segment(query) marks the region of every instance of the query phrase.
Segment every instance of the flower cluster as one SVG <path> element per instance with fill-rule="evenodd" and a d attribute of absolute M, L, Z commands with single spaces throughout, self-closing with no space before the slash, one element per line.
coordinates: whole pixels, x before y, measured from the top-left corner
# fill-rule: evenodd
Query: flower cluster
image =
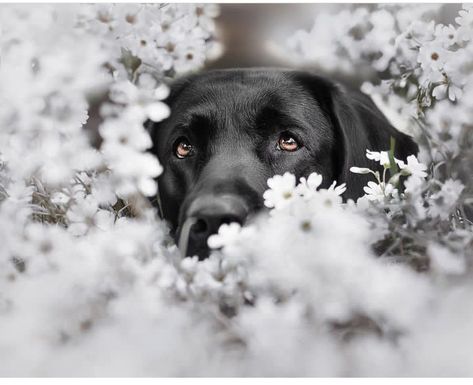
<path fill-rule="evenodd" d="M 288 173 L 270 178 L 264 197 L 269 214 L 242 228 L 236 224 L 225 225 L 209 241 L 215 259 L 238 261 L 249 270 L 243 285 L 250 293 L 252 308 L 241 307 L 233 321 L 242 335 L 251 335 L 245 342 L 246 350 L 261 365 L 257 373 L 275 374 L 264 365 L 267 361 L 279 362 L 277 374 L 334 375 L 438 375 L 471 373 L 473 365 L 470 359 L 449 360 L 451 349 L 471 355 L 471 348 L 466 341 L 472 334 L 473 313 L 464 307 L 470 302 L 473 253 L 473 183 L 471 176 L 473 153 L 471 90 L 473 86 L 471 5 L 465 5 L 451 24 L 445 25 L 432 21 L 439 6 L 380 5 L 375 7 L 360 6 L 331 14 L 319 13 L 311 32 L 297 31 L 283 49 L 287 57 L 289 51 L 298 63 L 311 64 L 322 69 L 361 74 L 366 80 L 362 87 L 396 125 L 413 135 L 421 148 L 417 157 L 413 154 L 402 160 L 394 158 L 395 142 L 389 151 L 366 151 L 366 157 L 374 163 L 372 168 L 352 166 L 351 172 L 373 176 L 364 189 L 365 195 L 355 202 L 342 203 L 343 185 L 321 190 L 322 176 L 313 174 L 297 183 L 295 176 Z M 282 358 L 278 351 L 291 352 Z M 274 340 L 281 350 L 274 349 Z"/>
<path fill-rule="evenodd" d="M 163 171 L 157 159 L 147 152 L 152 143 L 143 122 L 164 120 L 171 112 L 163 102 L 169 91 L 162 80 L 198 68 L 221 52 L 214 23 L 219 8 L 213 5 L 100 5 L 2 6 L 0 14 L 0 184 L 0 374 L 6 376 L 282 376 L 473 375 L 471 283 L 473 252 L 473 183 L 470 176 L 473 163 L 471 36 L 472 8 L 465 5 L 452 25 L 436 24 L 429 19 L 438 6 L 407 5 L 364 7 L 318 16 L 312 32 L 297 32 L 286 48 L 300 60 L 309 59 L 327 70 L 336 64 L 346 72 L 370 69 L 364 88 L 393 117 L 407 114 L 421 150 L 402 161 L 394 157 L 395 142 L 388 151 L 365 150 L 374 167 L 352 167 L 351 172 L 372 176 L 358 202 L 342 200 L 346 187 L 314 173 L 299 179 L 289 173 L 270 178 L 263 197 L 266 209 L 244 226 L 235 223 L 225 224 L 207 242 L 213 253 L 203 262 L 192 256 L 183 258 L 148 199 L 156 194 L 155 178 Z"/>
<path fill-rule="evenodd" d="M 439 124 L 440 116 L 450 117 L 448 124 L 459 135 L 460 127 L 472 119 L 462 108 L 458 109 L 459 114 L 445 114 L 446 109 L 450 112 L 451 104 L 447 101 L 460 101 L 468 103 L 462 95 L 470 89 L 472 69 L 469 63 L 473 55 L 471 15 L 473 11 L 471 5 L 465 5 L 451 25 L 435 24 L 434 19 L 442 5 L 379 5 L 374 8 L 360 7 L 345 9 L 336 14 L 318 13 L 311 31 L 299 30 L 289 39 L 285 48 L 291 52 L 295 61 L 313 65 L 326 71 L 340 71 L 350 74 L 360 74 L 367 80 L 361 89 L 370 95 L 382 110 L 395 121 L 395 125 L 415 133 L 412 122 L 404 117 L 423 118 L 428 108 L 427 120 L 435 129 L 436 139 L 445 142 L 445 138 L 440 138 L 443 124 Z M 428 119 L 432 112 L 435 117 Z M 454 145 L 456 137 L 449 145 Z M 450 151 L 456 148 L 443 148 Z M 369 80 L 374 79 L 376 84 Z"/>
<path fill-rule="evenodd" d="M 411 156 L 406 166 L 393 158 L 392 165 L 386 153 L 374 154 L 367 152 L 368 158 L 378 162 L 387 170 L 391 170 L 391 180 L 386 180 L 373 172 L 374 179 L 365 189 L 367 196 L 363 199 L 391 205 L 387 219 L 392 239 L 406 237 L 424 254 L 428 243 L 443 235 L 467 242 L 461 230 L 471 225 L 473 183 L 471 179 L 473 132 L 472 128 L 473 114 L 472 96 L 473 82 L 473 44 L 472 5 L 465 4 L 448 24 L 436 23 L 435 19 L 442 5 L 378 5 L 374 7 L 358 6 L 332 14 L 318 13 L 311 31 L 298 31 L 288 41 L 286 46 L 297 60 L 327 70 L 343 71 L 350 74 L 361 73 L 362 84 L 361 90 L 370 96 L 396 127 L 414 136 L 419 145 L 419 160 L 428 166 L 430 178 L 424 179 L 426 170 Z M 411 174 L 420 178 L 408 177 L 403 191 L 398 190 L 398 184 Z M 351 170 L 356 173 L 368 173 L 372 171 L 355 167 Z M 395 215 L 399 215 L 396 232 L 393 228 Z M 414 234 L 424 239 L 412 240 Z M 380 216 L 384 208 L 373 217 Z"/>
<path fill-rule="evenodd" d="M 182 73 L 201 67 L 207 59 L 215 58 L 221 54 L 222 48 L 219 42 L 214 38 L 216 33 L 214 19 L 219 13 L 219 7 L 213 4 L 205 5 L 194 4 L 178 5 L 173 4 L 151 5 L 142 4 L 124 5 L 97 4 L 82 8 L 77 16 L 77 21 L 81 27 L 99 37 L 102 41 L 102 46 L 108 53 L 108 65 L 116 72 L 116 76 L 127 78 L 131 73 L 135 76 L 143 72 L 152 73 L 156 75 Z"/>
<path fill-rule="evenodd" d="M 137 334 L 144 326 L 137 318 L 127 321 L 130 312 L 143 315 L 150 326 L 164 308 L 171 311 L 172 303 L 164 307 L 165 295 L 161 291 L 165 261 L 174 253 L 165 246 L 169 243 L 166 226 L 159 221 L 147 198 L 156 195 L 156 177 L 163 171 L 158 160 L 147 151 L 152 143 L 144 124 L 146 120 L 159 121 L 169 116 L 169 107 L 161 101 L 169 94 L 163 80 L 178 74 L 197 69 L 220 53 L 214 21 L 219 9 L 213 5 L 2 5 L 0 15 L 0 189 L 0 304 L 1 326 L 0 343 L 4 360 L 0 369 L 3 375 L 29 375 L 94 372 L 93 366 L 101 360 L 80 361 L 73 367 L 74 355 L 89 350 L 103 356 L 100 346 L 110 349 L 112 340 L 122 340 L 116 351 L 126 351 L 141 339 Z M 122 356 L 117 355 L 110 374 L 133 373 L 140 364 L 139 358 L 126 367 L 119 363 Z M 180 335 L 178 318 L 187 323 L 184 309 L 178 309 L 175 317 L 164 322 L 177 329 L 172 335 Z M 167 335 L 161 325 L 152 333 L 158 339 L 141 352 L 152 357 L 153 347 L 163 343 L 159 335 Z M 98 329 L 105 333 L 91 338 L 89 347 L 71 348 L 75 342 L 80 344 Z M 132 333 L 123 339 L 123 328 Z M 56 370 L 48 363 L 57 362 Z M 36 348 L 27 348 L 32 342 Z"/>

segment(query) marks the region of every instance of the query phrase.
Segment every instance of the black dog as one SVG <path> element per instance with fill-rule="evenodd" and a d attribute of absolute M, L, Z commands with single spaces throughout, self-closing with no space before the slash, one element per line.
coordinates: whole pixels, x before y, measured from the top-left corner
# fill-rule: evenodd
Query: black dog
<path fill-rule="evenodd" d="M 357 91 L 349 91 L 326 79 L 306 72 L 270 69 L 238 69 L 213 71 L 189 76 L 173 84 L 171 93 L 166 102 L 170 105 L 172 113 L 169 118 L 153 127 L 154 150 L 164 167 L 164 173 L 158 179 L 162 213 L 169 222 L 177 239 L 187 218 L 194 219 L 188 235 L 188 255 L 208 256 L 207 238 L 223 223 L 233 222 L 244 223 L 248 216 L 263 207 L 262 193 L 266 190 L 268 177 L 288 171 L 299 177 L 306 176 L 315 171 L 323 175 L 325 188 L 335 181 L 348 183 L 344 199 L 363 196 L 363 187 L 369 179 L 362 175 L 353 175 L 349 172 L 350 166 L 373 167 L 373 163 L 365 158 L 365 150 L 388 150 L 391 136 L 396 140 L 396 158 L 403 159 L 417 152 L 417 147 L 412 140 L 392 127 L 370 98 Z"/>

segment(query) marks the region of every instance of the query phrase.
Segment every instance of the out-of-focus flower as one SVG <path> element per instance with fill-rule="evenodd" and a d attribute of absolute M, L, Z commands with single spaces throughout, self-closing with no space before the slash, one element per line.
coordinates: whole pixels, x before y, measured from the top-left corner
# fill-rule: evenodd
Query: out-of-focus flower
<path fill-rule="evenodd" d="M 451 215 L 457 204 L 460 195 L 464 189 L 464 185 L 460 181 L 456 180 L 448 179 L 442 186 L 439 192 L 436 193 L 431 196 L 429 202 L 429 214 L 435 217 L 437 216 L 443 219 L 447 219 Z"/>
<path fill-rule="evenodd" d="M 423 193 L 427 190 L 427 184 L 425 179 L 417 177 L 418 176 L 410 175 L 404 183 L 404 198 L 411 206 L 413 211 L 418 219 L 421 220 L 425 219 L 427 215 L 427 209 L 425 204 L 424 199 Z"/>
<path fill-rule="evenodd" d="M 211 235 L 208 239 L 208 243 L 209 247 L 213 249 L 217 249 L 233 243 L 238 237 L 241 230 L 241 225 L 237 223 L 230 223 L 228 224 L 222 224 L 219 229 L 217 234 Z"/>
<path fill-rule="evenodd" d="M 345 191 L 344 185 L 341 189 L 339 185 L 336 189 L 333 184 L 330 189 L 322 189 L 318 191 L 317 198 L 313 200 L 318 205 L 329 208 L 338 206 L 342 203 L 342 199 L 340 195 Z"/>
<path fill-rule="evenodd" d="M 106 146 L 112 146 L 120 148 L 129 147 L 141 151 L 148 149 L 152 144 L 150 137 L 145 131 L 140 129 L 133 120 L 130 121 L 126 116 L 122 116 L 121 119 L 108 119 L 100 126 L 100 133 L 106 144 Z"/>
<path fill-rule="evenodd" d="M 437 243 L 432 243 L 429 247 L 427 251 L 429 255 L 433 270 L 437 273 L 441 274 L 454 275 L 460 275 L 466 272 L 466 262 L 461 256 L 453 254 L 449 249 Z"/>
<path fill-rule="evenodd" d="M 145 86 L 140 89 L 127 80 L 125 81 L 115 83 L 111 88 L 111 98 L 114 102 L 127 105 L 124 114 L 134 116 L 138 120 L 143 121 L 148 118 L 153 121 L 158 122 L 168 117 L 170 112 L 169 107 L 160 100 L 168 94 L 166 85 L 161 85 L 155 89 L 146 87 L 146 82 L 141 81 Z M 148 82 L 152 82 L 151 78 Z"/>
<path fill-rule="evenodd" d="M 86 234 L 89 229 L 93 228 L 97 228 L 105 231 L 109 230 L 114 223 L 115 217 L 111 211 L 99 209 L 97 202 L 91 197 L 87 197 L 77 201 L 77 203 L 70 208 L 67 213 L 67 217 L 70 223 L 68 228 L 71 233 L 78 236 Z"/>
<path fill-rule="evenodd" d="M 447 26 L 446 25 L 438 24 L 435 28 L 435 35 L 444 47 L 447 48 L 457 43 L 458 41 L 458 34 L 456 28 L 452 25 L 451 24 Z"/>
<path fill-rule="evenodd" d="M 298 181 L 289 173 L 270 178 L 264 198 L 270 212 L 261 212 L 246 225 L 226 224 L 208 239 L 213 251 L 209 259 L 182 258 L 167 229 L 145 197 L 157 193 L 155 178 L 163 171 L 157 159 L 147 151 L 151 143 L 143 121 L 164 119 L 170 111 L 162 102 L 170 92 L 162 79 L 200 67 L 218 48 L 214 21 L 217 5 L 179 4 L 100 4 L 69 6 L 4 6 L 0 13 L 0 149 L 0 335 L 1 375 L 116 375 L 139 376 L 226 375 L 397 375 L 471 375 L 471 293 L 472 227 L 463 209 L 472 201 L 471 162 L 473 90 L 470 6 L 465 5 L 456 26 L 437 25 L 432 18 L 439 5 L 379 5 L 318 14 L 312 31 L 298 31 L 284 56 L 314 60 L 322 68 L 385 78 L 378 86 L 367 82 L 363 88 L 392 117 L 405 118 L 402 127 L 419 137 L 419 157 L 409 156 L 406 162 L 395 160 L 401 171 L 390 176 L 388 152 L 367 151 L 367 157 L 386 168 L 384 175 L 367 168 L 351 167 L 351 172 L 373 175 L 358 203 L 341 201 L 347 186 L 325 181 L 316 172 Z M 107 98 L 101 109 L 99 150 L 92 147 L 87 136 L 89 102 Z M 429 63 L 428 49 L 440 46 L 448 53 L 442 67 Z M 451 361 L 451 351 L 463 353 Z"/>
<path fill-rule="evenodd" d="M 469 4 L 465 4 L 462 10 L 459 11 L 459 16 L 455 20 L 459 26 L 458 31 L 458 35 L 460 40 L 466 41 L 470 41 L 472 37 L 473 31 L 472 33 L 473 19 L 473 7 Z"/>

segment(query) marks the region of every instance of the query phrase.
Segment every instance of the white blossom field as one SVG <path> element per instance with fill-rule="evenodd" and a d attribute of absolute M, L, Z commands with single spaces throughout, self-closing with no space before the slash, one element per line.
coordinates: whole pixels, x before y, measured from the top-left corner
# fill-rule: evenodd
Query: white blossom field
<path fill-rule="evenodd" d="M 463 5 L 451 25 L 435 21 L 441 5 L 403 5 L 340 6 L 337 11 L 316 14 L 311 28 L 296 30 L 277 46 L 295 65 L 352 75 L 369 71 L 371 80 L 361 85 L 395 126 L 415 137 L 420 152 L 404 161 L 393 158 L 393 151 L 365 150 L 373 168 L 351 167 L 351 173 L 371 175 L 363 197 L 345 202 L 341 198 L 346 186 L 334 182 L 329 189 L 321 189 L 322 177 L 316 173 L 299 180 L 290 173 L 270 177 L 263 201 L 267 209 L 250 225 L 225 224 L 207 240 L 213 251 L 209 259 L 183 258 L 151 201 L 157 195 L 157 178 L 164 169 L 150 150 L 152 143 L 145 121 L 159 122 L 169 116 L 170 109 L 164 102 L 169 93 L 168 80 L 202 69 L 224 51 L 216 26 L 220 7 L 210 4 L 154 4 L 0 5 L 0 376 L 206 376 L 473 376 L 473 5 Z M 385 172 L 374 171 L 379 164 Z"/>

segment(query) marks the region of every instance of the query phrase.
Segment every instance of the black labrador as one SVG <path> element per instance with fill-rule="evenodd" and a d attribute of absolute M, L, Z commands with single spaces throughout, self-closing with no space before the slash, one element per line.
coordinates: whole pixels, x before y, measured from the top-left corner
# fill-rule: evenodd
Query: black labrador
<path fill-rule="evenodd" d="M 185 223 L 191 223 L 186 230 L 186 255 L 198 255 L 201 260 L 208 256 L 207 238 L 224 223 L 235 222 L 242 223 L 264 206 L 262 196 L 267 187 L 267 178 L 289 171 L 299 177 L 306 176 L 315 171 L 323 175 L 325 188 L 335 181 L 348 183 L 343 199 L 356 198 L 362 195 L 368 176 L 351 174 L 350 166 L 373 167 L 374 163 L 366 159 L 365 150 L 388 150 L 391 136 L 396 139 L 396 158 L 403 159 L 418 152 L 412 139 L 396 130 L 367 96 L 358 91 L 350 90 L 325 78 L 307 72 L 275 69 L 232 69 L 212 71 L 188 76 L 175 82 L 167 100 L 172 112 L 169 118 L 152 126 L 153 150 L 165 168 L 158 180 L 162 214 L 169 222 L 177 240 Z"/>

